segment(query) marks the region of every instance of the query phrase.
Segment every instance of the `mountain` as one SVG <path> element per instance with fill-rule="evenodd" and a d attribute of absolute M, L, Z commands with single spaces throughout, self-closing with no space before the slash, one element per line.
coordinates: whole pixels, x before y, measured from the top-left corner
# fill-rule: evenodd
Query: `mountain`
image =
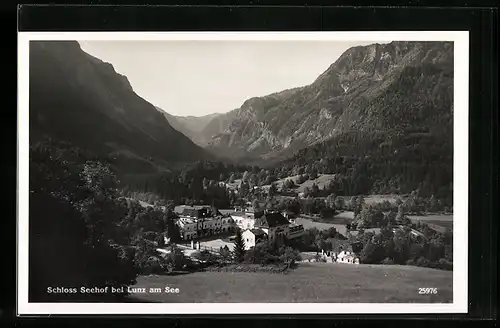
<path fill-rule="evenodd" d="M 299 88 L 247 100 L 242 106 L 231 113 L 232 120 L 224 131 L 214 137 L 208 148 L 213 152 L 231 157 L 244 156 L 268 160 L 277 160 L 288 157 L 301 149 L 353 132 L 367 135 L 377 132 L 386 132 L 391 135 L 418 132 L 450 136 L 452 130 L 453 60 L 453 42 L 392 42 L 387 44 L 375 44 L 350 48 L 344 53 L 322 74 L 312 84 Z"/>
<path fill-rule="evenodd" d="M 221 114 L 213 118 L 203 129 L 199 134 L 201 138 L 205 141 L 205 147 L 209 146 L 212 142 L 212 138 L 227 130 L 232 122 L 236 117 L 236 110 L 233 110 L 226 113 Z"/>
<path fill-rule="evenodd" d="M 203 147 L 207 145 L 209 140 L 205 135 L 203 131 L 208 124 L 214 119 L 224 114 L 214 113 L 206 115 L 200 117 L 194 116 L 175 116 L 165 112 L 162 108 L 156 107 L 159 111 L 163 113 L 172 127 L 183 134 L 191 139 L 196 144 Z"/>
<path fill-rule="evenodd" d="M 162 114 L 151 104 L 135 93 L 126 77 L 117 73 L 111 64 L 102 61 L 84 52 L 76 41 L 31 41 L 30 46 L 30 142 L 39 140 L 46 136 L 59 140 L 63 140 L 101 156 L 113 159 L 117 167 L 125 172 L 142 173 L 156 172 L 160 168 L 167 168 L 172 165 L 204 159 L 212 157 L 206 151 L 196 145 L 187 137 L 173 128 Z"/>

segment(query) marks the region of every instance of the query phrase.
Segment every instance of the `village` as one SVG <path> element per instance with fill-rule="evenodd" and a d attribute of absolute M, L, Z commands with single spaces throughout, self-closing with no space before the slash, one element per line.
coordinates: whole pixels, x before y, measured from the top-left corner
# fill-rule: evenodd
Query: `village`
<path fill-rule="evenodd" d="M 240 229 L 245 245 L 245 250 L 249 250 L 262 242 L 275 242 L 279 244 L 302 237 L 305 232 L 304 225 L 296 223 L 297 215 L 289 211 L 265 210 L 255 212 L 253 208 L 218 209 L 212 206 L 206 205 L 191 206 L 185 205 L 175 206 L 176 222 L 179 229 L 182 241 L 176 245 L 183 250 L 185 255 L 190 256 L 199 251 L 205 250 L 214 253 L 219 253 L 223 250 L 233 250 L 236 231 Z M 304 252 L 302 262 L 315 262 L 359 264 L 359 259 L 350 246 L 338 252 L 321 250 L 321 252 Z M 156 249 L 160 253 L 168 254 L 168 247 Z M 170 239 L 165 236 L 165 245 L 170 245 Z"/>
<path fill-rule="evenodd" d="M 243 173 L 247 180 L 228 178 L 228 183 L 221 181 L 203 181 L 204 191 L 208 192 L 209 186 L 216 186 L 228 192 L 234 196 L 226 207 L 217 207 L 214 199 L 167 202 L 149 195 L 134 193 L 127 195 L 128 199 L 137 201 L 143 207 L 155 209 L 166 214 L 174 228 L 155 231 L 163 235 L 161 244 L 154 242 L 156 254 L 165 259 L 173 249 L 177 249 L 192 260 L 204 263 L 210 256 L 215 263 L 227 263 L 222 260 L 215 261 L 214 258 L 227 258 L 228 253 L 234 262 L 236 238 L 245 244 L 236 248 L 248 253 L 245 259 L 237 262 L 269 264 L 269 255 L 277 263 L 283 263 L 282 257 L 288 252 L 294 253 L 294 263 L 307 262 L 337 263 L 354 265 L 367 264 L 389 264 L 450 267 L 442 258 L 452 258 L 450 248 L 443 243 L 450 244 L 450 229 L 445 227 L 445 222 L 450 228 L 452 223 L 444 220 L 453 218 L 433 211 L 433 201 L 419 196 L 418 191 L 405 195 L 382 195 L 338 196 L 331 192 L 331 186 L 336 182 L 334 174 L 320 174 L 307 180 L 295 176 L 283 178 L 269 185 L 246 187 L 253 175 Z M 254 254 L 263 254 L 260 259 L 256 259 Z"/>

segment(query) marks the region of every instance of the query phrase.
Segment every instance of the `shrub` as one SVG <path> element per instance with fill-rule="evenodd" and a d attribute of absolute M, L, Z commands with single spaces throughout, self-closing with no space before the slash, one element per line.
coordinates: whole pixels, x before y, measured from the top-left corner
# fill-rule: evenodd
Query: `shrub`
<path fill-rule="evenodd" d="M 223 262 L 221 256 L 210 252 L 211 251 L 206 250 L 202 250 L 202 251 L 195 252 L 195 253 L 191 255 L 196 259 L 200 261 L 204 262 L 208 264 L 217 264 Z"/>
<path fill-rule="evenodd" d="M 280 256 L 280 262 L 285 263 L 294 263 L 300 261 L 301 261 L 301 256 L 299 251 L 295 250 L 290 247 L 282 247 L 280 250 L 281 255 Z"/>
<path fill-rule="evenodd" d="M 392 259 L 388 257 L 384 259 L 381 263 L 382 264 L 389 265 L 393 265 L 394 263 L 393 259 Z"/>
<path fill-rule="evenodd" d="M 188 265 L 190 261 L 184 254 L 184 252 L 172 245 L 170 253 L 167 254 L 163 256 L 163 263 L 164 267 L 169 271 L 167 272 L 172 272 L 175 270 L 180 270 L 185 269 Z"/>
<path fill-rule="evenodd" d="M 138 265 L 138 269 L 140 273 L 145 274 L 155 274 L 164 272 L 165 270 L 162 259 L 156 256 L 150 256 L 146 258 Z"/>
<path fill-rule="evenodd" d="M 445 259 L 440 259 L 438 262 L 436 267 L 440 269 L 445 270 L 452 271 L 453 269 L 453 262 L 451 262 Z"/>
<path fill-rule="evenodd" d="M 431 262 L 427 259 L 423 257 L 419 257 L 415 262 L 414 260 L 414 265 L 421 267 L 429 267 L 430 263 Z"/>

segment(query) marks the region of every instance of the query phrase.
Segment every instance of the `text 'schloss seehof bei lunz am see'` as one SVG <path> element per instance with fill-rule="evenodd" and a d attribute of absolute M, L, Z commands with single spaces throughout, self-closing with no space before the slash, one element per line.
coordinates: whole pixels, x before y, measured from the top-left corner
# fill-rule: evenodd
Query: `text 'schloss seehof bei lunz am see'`
<path fill-rule="evenodd" d="M 162 293 L 177 294 L 180 292 L 179 288 L 174 288 L 169 286 L 161 287 L 148 288 L 142 287 L 94 287 L 90 288 L 81 286 L 83 287 L 78 288 L 74 287 L 47 287 L 47 294 L 74 294 L 78 293 L 83 294 L 101 294 L 112 293 L 121 294 L 128 293 L 132 294 L 149 293 Z"/>

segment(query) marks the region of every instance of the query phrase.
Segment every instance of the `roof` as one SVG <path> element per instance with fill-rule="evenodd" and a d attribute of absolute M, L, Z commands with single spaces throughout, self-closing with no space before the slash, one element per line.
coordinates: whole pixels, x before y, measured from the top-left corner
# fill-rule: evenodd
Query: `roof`
<path fill-rule="evenodd" d="M 274 227 L 282 225 L 289 225 L 290 223 L 282 214 L 277 212 L 272 212 L 274 213 L 266 213 L 261 217 L 257 219 L 256 218 L 255 226 L 268 227 Z"/>
<path fill-rule="evenodd" d="M 256 218 L 256 219 L 261 217 L 263 216 L 265 212 L 263 211 L 256 211 L 258 212 L 254 212 L 254 218 Z"/>
<path fill-rule="evenodd" d="M 180 216 L 179 221 L 182 224 L 190 224 L 197 223 L 193 218 L 181 217 Z"/>
<path fill-rule="evenodd" d="M 183 205 L 179 206 L 175 206 L 174 208 L 174 212 L 178 214 L 182 214 L 182 213 L 187 206 Z"/>
<path fill-rule="evenodd" d="M 237 212 L 233 209 L 220 209 L 219 212 L 220 212 L 224 215 L 225 214 L 231 214 Z"/>
<path fill-rule="evenodd" d="M 260 235 L 265 235 L 265 232 L 263 230 L 259 229 L 253 229 L 249 230 L 253 233 L 255 233 L 253 234 L 257 236 Z"/>
<path fill-rule="evenodd" d="M 205 205 L 199 206 L 191 206 L 182 205 L 174 207 L 174 210 L 177 214 L 187 216 L 198 218 L 206 218 L 215 216 L 219 215 L 223 215 L 216 208 L 209 206 Z"/>

